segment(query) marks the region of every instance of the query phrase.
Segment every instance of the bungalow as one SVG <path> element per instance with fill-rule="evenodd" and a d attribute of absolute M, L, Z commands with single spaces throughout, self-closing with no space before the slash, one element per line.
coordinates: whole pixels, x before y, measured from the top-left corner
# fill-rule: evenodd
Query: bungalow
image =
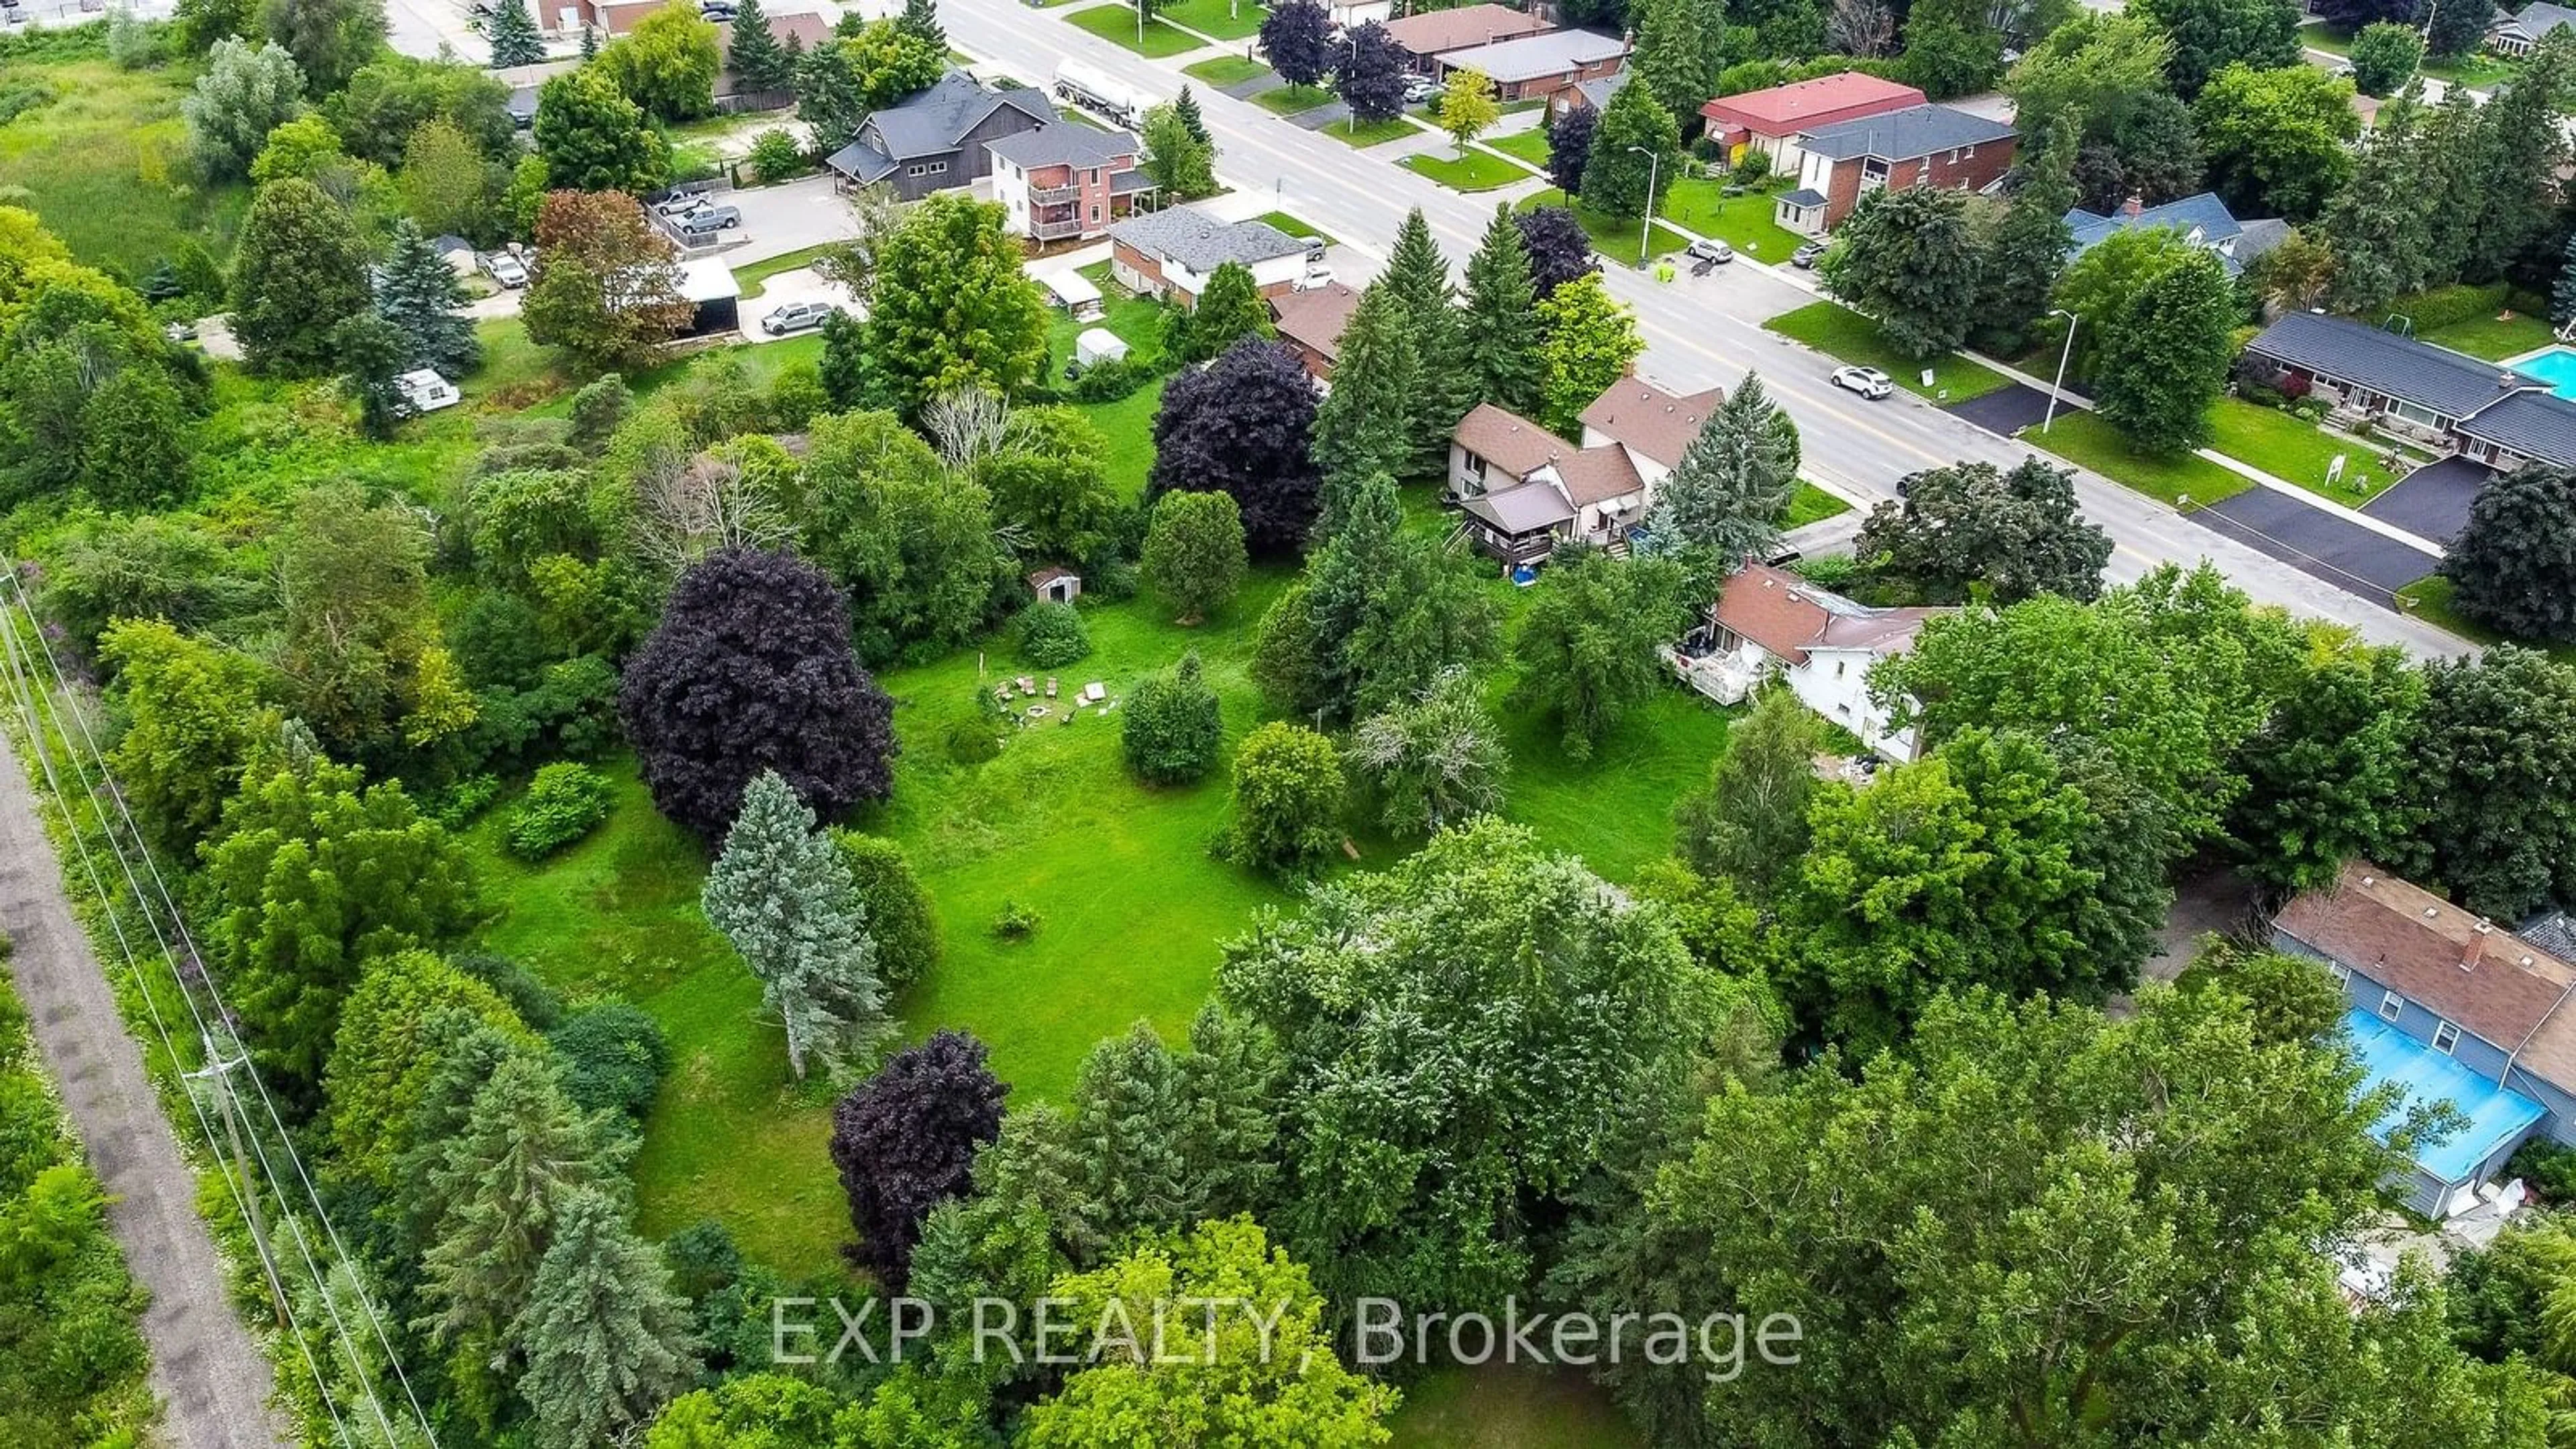
<path fill-rule="evenodd" d="M 2349 425 L 2370 422 L 2439 447 L 2448 447 L 2499 472 L 2510 471 L 2534 460 L 2576 467 L 2576 404 L 2555 396 L 2542 378 L 2351 320 L 2317 313 L 2289 313 L 2248 343 L 2244 366 L 2253 373 L 2292 395 L 2316 395 L 2334 410 L 2330 416 Z"/>
<path fill-rule="evenodd" d="M 856 138 L 826 160 L 845 186 L 889 185 L 900 200 L 916 201 L 936 190 L 966 186 L 990 174 L 990 142 L 1055 123 L 1059 116 L 1042 92 L 1025 87 L 989 91 L 965 72 L 951 70 L 932 85 L 895 105 L 872 112 L 861 124 Z"/>
<path fill-rule="evenodd" d="M 1709 100 L 1700 109 L 1708 134 L 1731 162 L 1740 162 L 1747 151 L 1760 151 L 1770 156 L 1774 173 L 1795 175 L 1801 157 L 1794 141 L 1798 133 L 1926 104 L 1927 97 L 1920 89 L 1858 72 L 1847 72 Z"/>
<path fill-rule="evenodd" d="M 2347 996 L 2346 1028 L 2365 1073 L 2364 1090 L 2394 1084 L 2404 1095 L 2379 1123 L 2383 1135 L 2416 1108 L 2445 1100 L 2461 1112 L 2468 1125 L 2438 1143 L 2418 1144 L 2406 1189 L 2410 1208 L 2445 1219 L 2498 1194 L 2489 1182 L 2523 1140 L 2535 1135 L 2576 1143 L 2576 1014 L 2565 1007 L 2576 986 L 2576 968 L 2533 943 L 2362 860 L 2348 864 L 2334 886 L 2294 898 L 2274 919 L 2271 938 L 2279 950 L 2325 963 Z"/>
<path fill-rule="evenodd" d="M 1125 288 L 1191 307 L 1215 270 L 1229 260 L 1248 267 L 1262 296 L 1275 297 L 1296 289 L 1323 254 L 1323 242 L 1292 236 L 1265 222 L 1252 220 L 1228 223 L 1187 207 L 1175 207 L 1130 217 L 1110 229 L 1113 275 Z"/>
<path fill-rule="evenodd" d="M 1523 35 L 1512 39 L 1445 52 L 1431 59 L 1430 70 L 1436 79 L 1457 70 L 1475 70 L 1494 82 L 1497 99 L 1506 105 L 1527 100 L 1549 100 L 1562 91 L 1619 73 L 1630 48 L 1626 39 L 1583 30 L 1562 30 Z"/>
<path fill-rule="evenodd" d="M 1408 56 L 1411 70 L 1437 76 L 1436 62 L 1443 54 L 1553 30 L 1552 23 L 1528 12 L 1496 3 L 1476 3 L 1449 9 L 1425 11 L 1386 22 L 1387 33 Z"/>
<path fill-rule="evenodd" d="M 1716 389 L 1684 396 L 1631 377 L 1606 389 L 1583 413 L 1584 441 L 1579 447 L 1500 407 L 1480 403 L 1453 430 L 1447 496 L 1466 516 L 1469 533 L 1485 552 L 1515 566 L 1543 559 L 1559 541 L 1574 540 L 1621 548 L 1653 502 L 1653 492 L 1724 395 Z"/>
<path fill-rule="evenodd" d="M 2512 57 L 2527 57 L 2548 35 L 2560 29 L 2576 25 L 2576 11 L 2544 0 L 2536 0 L 2517 14 L 2498 16 L 2490 25 L 2487 40 L 2488 47 L 2499 54 Z"/>
<path fill-rule="evenodd" d="M 464 238 L 450 234 L 443 234 L 431 240 L 431 249 L 447 262 L 453 272 L 461 278 L 471 278 L 480 270 L 480 258 L 476 248 Z"/>
<path fill-rule="evenodd" d="M 2012 164 L 2018 135 L 2013 126 L 1946 105 L 1924 104 L 1801 130 L 1793 139 L 1799 154 L 1798 185 L 1775 199 L 1775 220 L 1784 228 L 1809 236 L 1820 236 L 1847 217 L 1865 193 L 1883 188 L 1920 185 L 1980 192 L 1997 186 Z"/>
<path fill-rule="evenodd" d="M 1007 230 L 1042 242 L 1095 237 L 1132 213 L 1138 198 L 1153 190 L 1153 184 L 1138 168 L 1140 149 L 1135 139 L 1124 131 L 1105 132 L 1074 123 L 1057 123 L 1010 135 L 985 144 L 992 159 L 993 197 L 1005 207 Z"/>
<path fill-rule="evenodd" d="M 2277 246 L 2288 233 L 2288 223 L 2278 219 L 2259 219 L 2240 223 L 2216 194 L 2207 192 L 2150 207 L 2134 196 L 2110 216 L 2072 208 L 2064 218 L 2075 242 L 2068 255 L 2070 261 L 2115 233 L 2162 226 L 2179 232 L 2190 245 L 2215 253 L 2228 275 L 2234 278 L 2255 258 Z"/>
<path fill-rule="evenodd" d="M 1630 72 L 1624 71 L 1557 91 L 1548 98 L 1548 116 L 1551 123 L 1568 112 L 1576 110 L 1589 110 L 1597 114 L 1606 110 L 1610 100 L 1630 78 Z"/>
<path fill-rule="evenodd" d="M 1268 304 L 1277 339 L 1291 350 L 1317 382 L 1328 382 L 1338 358 L 1338 341 L 1355 311 L 1359 296 L 1357 289 L 1336 281 L 1271 297 Z"/>
<path fill-rule="evenodd" d="M 1738 703 L 1768 680 L 1781 680 L 1808 709 L 1851 732 L 1880 757 L 1901 763 L 1913 759 L 1917 746 L 1915 727 L 1895 728 L 1888 705 L 1871 696 L 1868 676 L 1879 660 L 1908 651 L 1927 620 L 1957 611 L 1943 608 L 1875 608 L 1858 603 L 1769 564 L 1749 563 L 1725 582 L 1708 622 L 1669 655 L 1683 683 L 1726 704 Z"/>

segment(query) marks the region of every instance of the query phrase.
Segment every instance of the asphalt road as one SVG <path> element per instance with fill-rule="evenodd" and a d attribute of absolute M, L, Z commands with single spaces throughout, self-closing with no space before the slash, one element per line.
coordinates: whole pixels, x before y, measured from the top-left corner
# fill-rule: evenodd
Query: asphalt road
<path fill-rule="evenodd" d="M 1828 485 L 1862 499 L 1892 498 L 1895 479 L 1959 460 L 1987 460 L 2009 468 L 2030 451 L 1902 393 L 1875 405 L 1829 387 L 1831 360 L 1760 328 L 1763 320 L 1814 300 L 1811 292 L 1746 261 L 1704 278 L 1661 284 L 1629 266 L 1608 266 L 1610 290 L 1636 307 L 1648 349 L 1640 371 L 1675 388 L 1731 387 L 1754 368 L 1801 428 L 1808 469 Z M 1345 241 L 1332 263 L 1346 281 L 1372 275 L 1408 209 L 1419 205 L 1453 263 L 1463 263 L 1492 217 L 1494 199 L 1464 196 L 1327 136 L 1313 135 L 1250 104 L 1197 85 L 1201 108 L 1219 144 L 1219 173 L 1235 189 L 1271 193 L 1285 210 Z M 2132 580 L 2161 563 L 2209 559 L 2254 600 L 2349 624 L 2371 640 L 2400 644 L 2421 655 L 2454 655 L 2468 647 L 2450 635 L 2298 571 L 2096 475 L 2078 471 L 2078 495 L 2087 514 L 2112 534 L 2117 547 L 2108 571 L 2115 581 Z M 1160 99 L 1178 93 L 1186 63 L 1226 52 L 1210 48 L 1151 62 L 1013 0 L 945 0 L 941 19 L 954 45 L 1042 84 L 1060 59 L 1074 57 Z"/>

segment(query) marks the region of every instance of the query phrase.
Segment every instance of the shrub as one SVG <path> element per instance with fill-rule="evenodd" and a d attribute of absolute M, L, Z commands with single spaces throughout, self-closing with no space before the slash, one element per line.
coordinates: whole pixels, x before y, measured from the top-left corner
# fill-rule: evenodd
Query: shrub
<path fill-rule="evenodd" d="M 792 177 L 805 169 L 805 156 L 792 135 L 782 128 L 773 127 L 762 132 L 754 141 L 747 158 L 762 184 L 774 183 Z"/>
<path fill-rule="evenodd" d="M 460 829 L 487 810 L 501 792 L 501 782 L 491 774 L 477 774 L 464 777 L 425 798 L 422 812 L 450 831 Z"/>
<path fill-rule="evenodd" d="M 1015 900 L 1005 899 L 990 928 L 995 938 L 1011 942 L 1022 941 L 1035 934 L 1042 922 L 1038 913 Z"/>
<path fill-rule="evenodd" d="M 925 977 L 941 952 L 938 924 L 928 893 L 919 882 L 902 850 L 890 840 L 854 831 L 834 831 L 833 836 L 865 914 L 865 929 L 875 944 L 879 977 L 889 989 L 899 987 Z"/>
<path fill-rule="evenodd" d="M 980 719 L 957 722 L 949 727 L 943 738 L 944 749 L 951 760 L 960 766 L 974 766 L 998 757 L 1001 752 L 998 721 Z"/>
<path fill-rule="evenodd" d="M 1342 841 L 1341 815 L 1345 800 L 1345 784 L 1337 752 L 1331 741 L 1316 731 L 1276 720 L 1252 732 L 1237 753 L 1234 769 L 1234 818 L 1224 850 L 1236 862 L 1281 875 L 1307 875 L 1319 870 Z"/>
<path fill-rule="evenodd" d="M 538 860 L 588 835 L 607 819 L 612 796 L 606 779 L 585 765 L 561 762 L 541 767 L 519 805 L 511 813 L 505 830 L 510 853 L 524 860 Z"/>
<path fill-rule="evenodd" d="M 558 1059 L 564 1091 L 575 1104 L 590 1112 L 614 1112 L 639 1123 L 649 1108 L 669 1063 L 668 1045 L 658 1023 L 638 1007 L 620 1000 L 611 1000 L 580 1009 L 569 1016 L 547 1038 Z"/>
<path fill-rule="evenodd" d="M 451 964 L 460 972 L 484 984 L 509 1005 L 524 1025 L 540 1033 L 551 1031 L 564 1016 L 561 999 L 537 977 L 511 958 L 487 952 L 464 952 L 451 958 Z"/>
<path fill-rule="evenodd" d="M 1069 391 L 1074 400 L 1087 403 L 1103 403 L 1124 399 L 1139 390 L 1156 375 L 1151 369 L 1130 359 L 1108 359 L 1082 369 L 1072 382 Z"/>
<path fill-rule="evenodd" d="M 1017 623 L 1019 657 L 1027 664 L 1042 668 L 1057 668 L 1077 662 L 1092 652 L 1087 630 L 1078 610 L 1070 603 L 1037 602 L 1022 610 Z"/>
<path fill-rule="evenodd" d="M 1733 179 L 1737 184 L 1749 187 L 1759 185 L 1768 178 L 1772 170 L 1772 158 L 1769 152 L 1748 146 L 1733 168 Z"/>
<path fill-rule="evenodd" d="M 2491 318 L 2503 309 L 2509 287 L 2499 282 L 2481 286 L 2460 284 L 2438 287 L 2397 299 L 2387 310 L 2410 319 L 2417 336 L 2460 323 Z"/>
<path fill-rule="evenodd" d="M 1171 785 L 1197 781 L 1215 766 L 1224 738 L 1218 698 L 1204 681 L 1199 657 L 1194 650 L 1172 671 L 1156 674 L 1138 684 L 1122 708 L 1121 739 L 1125 760 L 1138 777 L 1150 783 Z"/>
<path fill-rule="evenodd" d="M 800 432 L 806 429 L 814 418 L 830 411 L 830 401 L 822 383 L 819 365 L 811 361 L 799 361 L 783 369 L 771 385 L 769 400 L 769 413 L 772 426 L 780 432 Z"/>

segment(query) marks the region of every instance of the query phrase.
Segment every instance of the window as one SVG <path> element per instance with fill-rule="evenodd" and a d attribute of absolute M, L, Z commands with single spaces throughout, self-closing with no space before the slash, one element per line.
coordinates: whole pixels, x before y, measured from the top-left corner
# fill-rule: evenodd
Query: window
<path fill-rule="evenodd" d="M 944 174 L 948 168 L 947 161 L 937 161 L 911 164 L 906 167 L 905 174 L 909 177 L 920 177 L 932 175 Z"/>
<path fill-rule="evenodd" d="M 2341 963 L 2329 962 L 2329 973 L 2340 983 L 2348 983 L 2351 975 L 2350 969 Z"/>
<path fill-rule="evenodd" d="M 2382 1019 L 2394 1023 L 2403 1013 L 2403 999 L 2399 994 L 2393 991 L 2384 991 L 2382 1000 L 2378 1008 L 2378 1014 Z"/>
<path fill-rule="evenodd" d="M 1972 144 L 1966 147 L 1963 154 L 1967 158 L 1974 159 L 1976 147 Z"/>
<path fill-rule="evenodd" d="M 2437 1024 L 2431 1043 L 2434 1050 L 2447 1054 L 2453 1053 L 2460 1035 L 2459 1027 L 2447 1021 L 2442 1021 Z"/>
<path fill-rule="evenodd" d="M 1101 208 L 1096 204 L 1089 207 L 1089 220 L 1096 225 L 1101 219 Z"/>
<path fill-rule="evenodd" d="M 1960 152 L 1959 148 L 1954 147 L 1949 150 L 1946 160 L 1950 164 L 1956 164 L 1960 159 Z"/>

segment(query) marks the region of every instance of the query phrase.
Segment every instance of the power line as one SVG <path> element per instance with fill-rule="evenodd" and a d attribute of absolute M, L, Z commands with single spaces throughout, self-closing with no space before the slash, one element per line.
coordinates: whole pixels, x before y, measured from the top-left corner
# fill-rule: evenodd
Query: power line
<path fill-rule="evenodd" d="M 103 911 L 128 971 L 135 979 L 153 1029 L 175 1067 L 182 1059 L 114 901 L 76 821 L 69 818 L 69 805 L 46 740 L 47 726 L 37 709 L 31 660 L 25 660 L 14 613 L 0 609 L 0 649 L 27 725 L 29 745 L 50 792 L 66 811 L 66 831 Z M 339 1440 L 345 1445 L 352 1442 L 285 1292 L 283 1278 L 265 1243 L 254 1244 L 278 1307 L 310 1370 Z M 248 1167 L 237 1160 L 221 1164 L 226 1189 L 247 1221 L 254 1212 L 247 1195 L 257 1191 L 247 1180 Z M 205 1141 L 212 1145 L 214 1132 L 195 1093 L 183 1091 Z M 188 1000 L 184 981 L 179 982 L 182 999 Z M 50 698 L 46 701 L 46 714 L 53 713 Z"/>
<path fill-rule="evenodd" d="M 75 725 L 106 794 L 126 828 L 132 856 L 140 858 L 176 936 L 230 1036 L 229 1024 L 236 1017 L 222 996 L 220 984 L 198 948 L 125 799 L 107 769 L 103 751 L 14 572 L 10 577 L 13 599 L 46 661 L 62 703 L 47 702 L 58 723 L 66 711 Z M 364 1280 L 354 1267 L 356 1261 L 326 1210 L 277 1107 L 254 1065 L 241 1063 L 308 1205 L 341 1263 L 351 1267 L 350 1281 L 358 1306 L 400 1387 L 414 1420 L 433 1449 L 437 1442 L 434 1428 L 416 1396 Z M 393 1424 L 365 1369 L 365 1365 L 322 1270 L 317 1265 L 299 1213 L 289 1212 L 283 1219 L 300 1255 L 315 1275 L 319 1299 L 381 1430 L 390 1441 L 394 1436 Z M 150 928 L 201 1030 L 212 1041 L 213 1034 L 177 968 L 171 937 L 164 935 L 134 870 L 127 845 L 120 843 L 77 754 L 71 760 L 146 926 Z M 255 1132 L 248 1134 L 252 1151 L 281 1204 L 291 1201 L 286 1182 L 270 1159 L 267 1146 Z"/>

